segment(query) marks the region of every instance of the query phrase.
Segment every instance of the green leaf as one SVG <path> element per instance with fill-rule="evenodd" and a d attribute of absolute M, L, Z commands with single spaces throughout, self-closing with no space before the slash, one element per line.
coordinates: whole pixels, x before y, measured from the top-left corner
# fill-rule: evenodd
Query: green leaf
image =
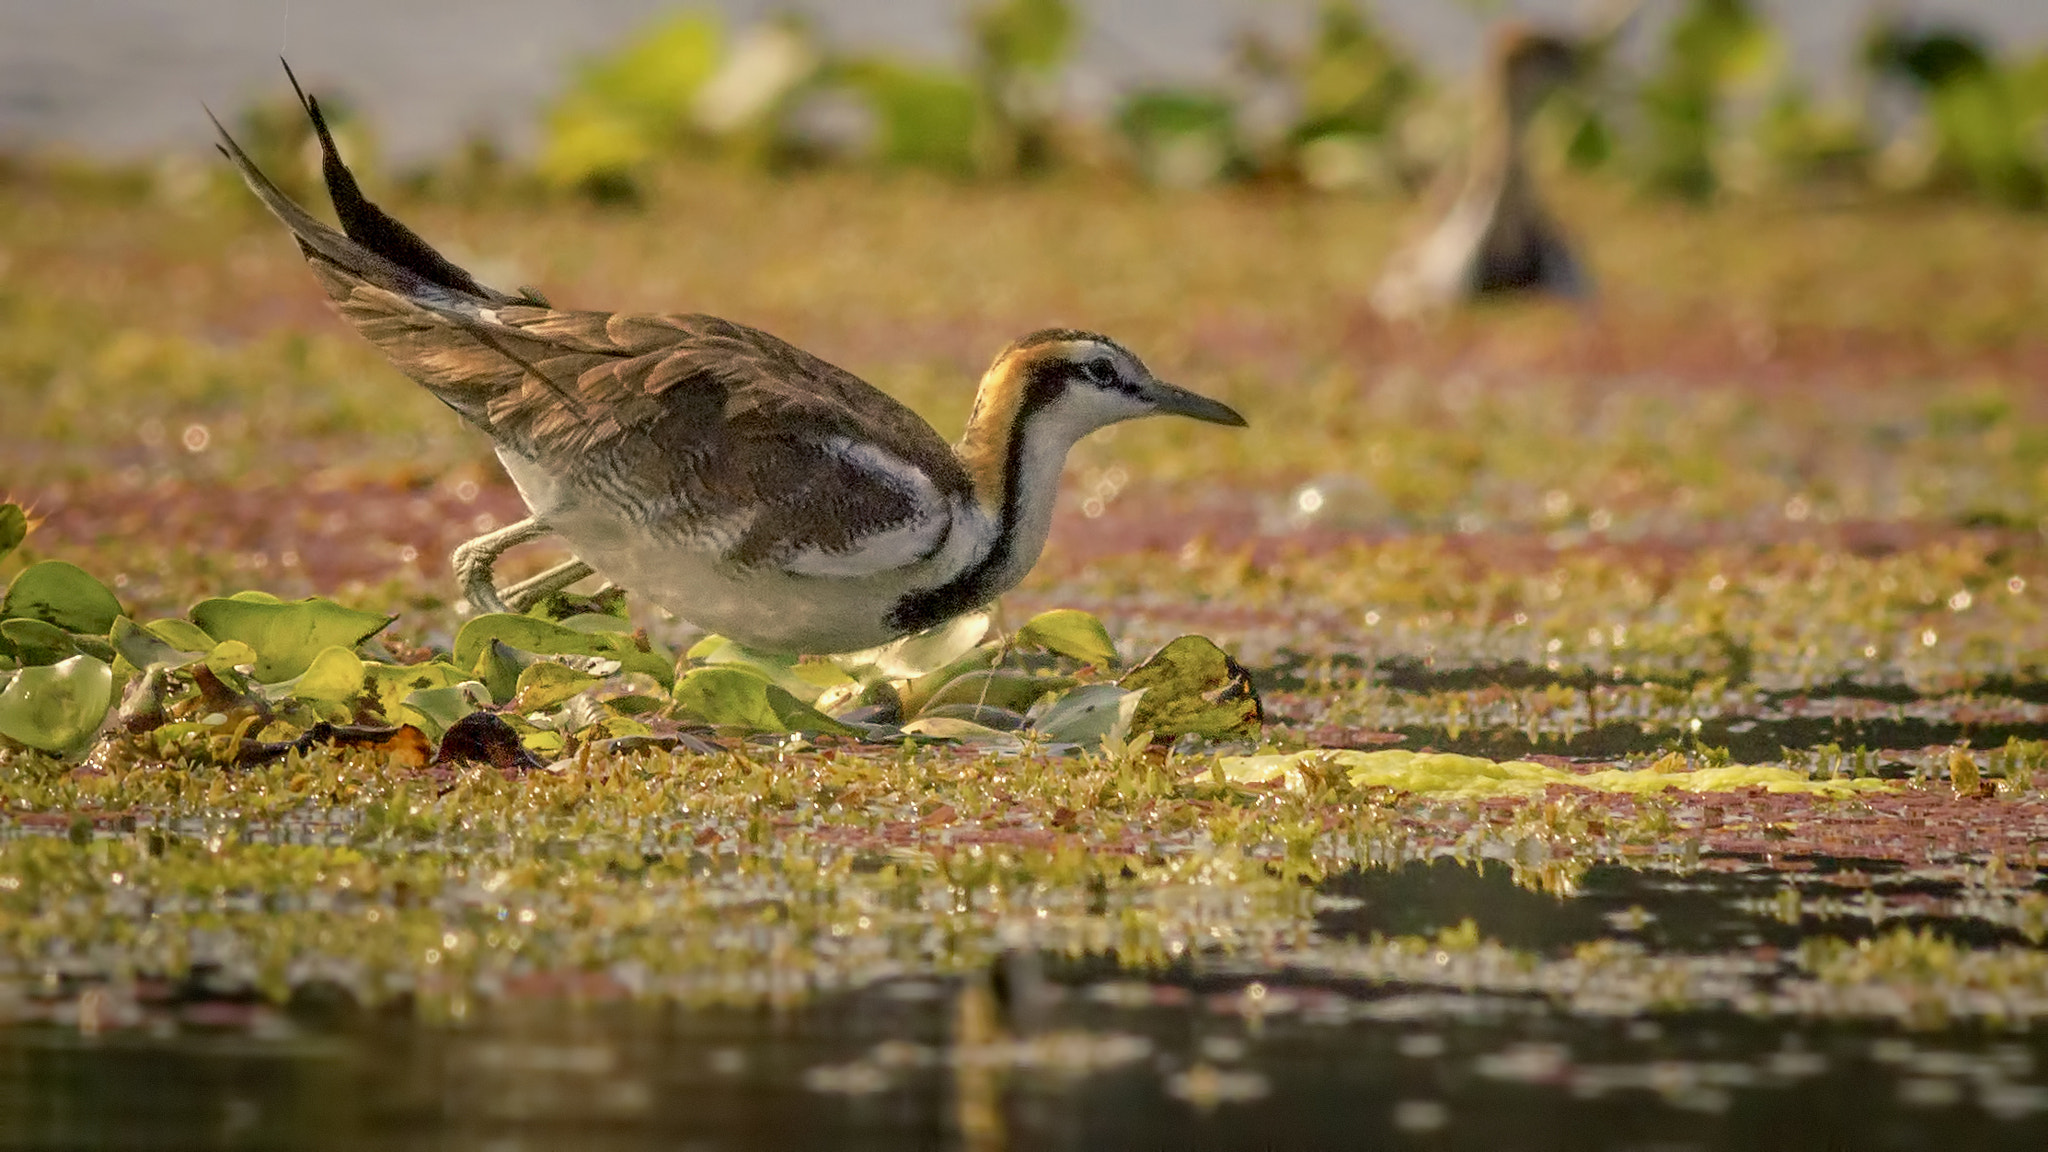
<path fill-rule="evenodd" d="M 1022 743 L 1015 734 L 988 727 L 966 719 L 947 717 L 924 717 L 910 722 L 901 728 L 904 733 L 929 739 L 956 741 L 961 743 L 1017 746 Z"/>
<path fill-rule="evenodd" d="M 722 636 L 709 635 L 692 647 L 687 654 L 693 660 L 707 666 L 742 668 L 778 686 L 805 703 L 815 703 L 824 688 L 805 679 L 797 672 L 798 658 L 792 655 L 762 652 L 747 647 Z"/>
<path fill-rule="evenodd" d="M 452 661 L 459 667 L 473 668 L 492 640 L 500 641 L 512 648 L 541 655 L 572 655 L 595 656 L 618 661 L 622 670 L 647 673 L 667 687 L 675 684 L 674 661 L 659 649 L 641 651 L 633 637 L 610 631 L 585 632 L 540 618 L 509 614 L 486 614 L 467 621 L 456 637 Z"/>
<path fill-rule="evenodd" d="M 451 685 L 419 689 L 408 694 L 400 704 L 393 719 L 400 723 L 413 723 L 437 740 L 457 721 L 489 703 L 489 690 L 480 681 L 466 680 Z"/>
<path fill-rule="evenodd" d="M 1025 716 L 1016 710 L 990 705 L 962 704 L 935 705 L 924 710 L 917 719 L 921 720 L 946 719 L 963 720 L 1001 731 L 1014 732 L 1026 727 L 1028 722 Z"/>
<path fill-rule="evenodd" d="M 789 693 L 748 670 L 732 667 L 696 668 L 677 680 L 673 693 L 679 710 L 715 727 L 729 727 L 755 732 L 797 732 L 857 735 L 859 731 L 809 707 Z"/>
<path fill-rule="evenodd" d="M 1098 744 L 1106 737 L 1120 738 L 1131 729 L 1134 714 L 1142 699 L 1142 692 L 1129 691 L 1114 685 L 1090 684 L 1075 688 L 1051 703 L 1032 722 L 1032 729 L 1050 740 L 1087 746 Z"/>
<path fill-rule="evenodd" d="M 920 715 L 928 714 L 932 709 L 953 705 L 988 706 L 1020 712 L 1025 711 L 1047 694 L 1067 690 L 1077 683 L 1072 677 L 1042 676 L 1022 672 L 998 670 L 971 670 L 950 680 L 929 696 L 919 711 Z"/>
<path fill-rule="evenodd" d="M 921 677 L 959 661 L 975 650 L 990 629 L 991 617 L 987 612 L 970 612 L 928 629 L 875 648 L 834 656 L 833 661 L 855 678 L 864 681 L 874 678 L 905 679 Z"/>
<path fill-rule="evenodd" d="M 519 673 L 508 711 L 522 715 L 551 709 L 579 694 L 591 686 L 602 682 L 602 678 L 551 661 L 537 660 Z"/>
<path fill-rule="evenodd" d="M 1123 688 L 1144 690 L 1145 696 L 1132 722 L 1135 728 L 1147 728 L 1164 738 L 1193 733 L 1211 740 L 1256 739 L 1263 721 L 1262 705 L 1247 671 L 1206 637 L 1190 635 L 1175 639 L 1118 681 Z"/>
<path fill-rule="evenodd" d="M 0 621 L 0 652 L 10 653 L 23 666 L 52 665 L 79 653 L 72 634 L 57 626 L 38 619 L 19 618 Z"/>
<path fill-rule="evenodd" d="M 42 620 L 71 632 L 105 635 L 122 612 L 112 592 L 96 579 L 75 565 L 53 560 L 34 564 L 17 576 L 0 605 L 0 619 L 23 618 Z"/>
<path fill-rule="evenodd" d="M 143 630 L 177 650 L 187 653 L 206 653 L 214 647 L 216 640 L 199 627 L 187 620 L 176 618 L 164 618 L 142 625 Z"/>
<path fill-rule="evenodd" d="M 229 685 L 238 686 L 246 683 L 243 669 L 255 666 L 260 658 L 252 646 L 241 640 L 225 640 L 214 646 L 203 659 L 208 668 Z"/>
<path fill-rule="evenodd" d="M 84 747 L 97 732 L 112 705 L 114 692 L 112 671 L 107 663 L 86 655 L 77 655 L 55 664 L 24 668 L 14 673 L 0 692 L 0 736 L 46 752 L 69 753 Z"/>
<path fill-rule="evenodd" d="M 1117 650 L 1105 626 L 1093 614 L 1073 609 L 1057 609 L 1034 616 L 1015 634 L 1018 644 L 1030 645 L 1098 667 L 1111 668 L 1118 663 Z"/>
<path fill-rule="evenodd" d="M 364 663 L 365 690 L 376 699 L 379 710 L 388 722 L 398 723 L 399 712 L 408 696 L 416 691 L 453 686 L 469 680 L 469 674 L 447 663 L 438 660 L 414 665 L 394 665 L 372 662 Z"/>
<path fill-rule="evenodd" d="M 306 670 L 292 685 L 291 692 L 294 697 L 303 700 L 343 703 L 353 699 L 363 691 L 365 679 L 365 663 L 352 649 L 334 645 L 321 650 L 314 658 Z"/>
<path fill-rule="evenodd" d="M 236 597 L 204 600 L 190 610 L 191 621 L 216 640 L 239 640 L 251 646 L 258 655 L 253 675 L 258 682 L 273 683 L 302 675 L 321 651 L 331 646 L 352 648 L 385 628 L 395 617 L 357 611 L 318 597 L 285 603 L 266 596 L 260 600 L 246 593 Z"/>
<path fill-rule="evenodd" d="M 0 503 L 0 558 L 4 558 L 22 543 L 27 533 L 27 519 L 25 511 L 17 502 Z"/>
<path fill-rule="evenodd" d="M 519 677 L 526 667 L 536 659 L 532 654 L 521 652 L 494 638 L 484 650 L 471 670 L 474 677 L 487 686 L 495 703 L 503 704 L 509 702 L 515 694 Z"/>
<path fill-rule="evenodd" d="M 213 642 L 194 626 L 184 621 L 171 621 L 191 631 L 188 638 L 204 642 L 199 647 L 185 648 L 167 641 L 147 628 L 124 616 L 116 619 L 112 625 L 110 639 L 116 651 L 138 670 L 145 670 L 154 665 L 160 664 L 170 667 L 182 667 L 199 659 L 213 647 Z"/>

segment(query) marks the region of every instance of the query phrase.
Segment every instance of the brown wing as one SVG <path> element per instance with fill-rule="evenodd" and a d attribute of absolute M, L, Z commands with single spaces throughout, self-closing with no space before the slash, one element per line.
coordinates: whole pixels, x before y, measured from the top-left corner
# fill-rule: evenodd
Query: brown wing
<path fill-rule="evenodd" d="M 766 333 L 706 315 L 576 312 L 521 305 L 454 312 L 347 278 L 315 264 L 344 315 L 403 371 L 483 427 L 501 444 L 560 474 L 617 494 L 635 515 L 687 531 L 690 522 L 751 510 L 754 524 L 731 554 L 740 563 L 776 562 L 798 549 L 853 553 L 862 540 L 932 512 L 930 495 L 971 495 L 971 480 L 951 449 L 916 413 L 853 375 Z M 847 444 L 868 446 L 922 476 L 907 478 L 902 467 L 866 467 L 846 456 Z"/>

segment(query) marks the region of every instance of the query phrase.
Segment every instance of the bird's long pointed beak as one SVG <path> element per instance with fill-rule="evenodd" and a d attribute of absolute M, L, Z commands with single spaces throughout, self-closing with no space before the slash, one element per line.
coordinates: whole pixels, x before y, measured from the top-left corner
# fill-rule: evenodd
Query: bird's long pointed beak
<path fill-rule="evenodd" d="M 1179 415 L 1206 422 L 1228 426 L 1245 427 L 1248 423 L 1236 410 L 1221 402 L 1155 379 L 1146 386 L 1145 397 L 1154 405 L 1157 415 Z"/>

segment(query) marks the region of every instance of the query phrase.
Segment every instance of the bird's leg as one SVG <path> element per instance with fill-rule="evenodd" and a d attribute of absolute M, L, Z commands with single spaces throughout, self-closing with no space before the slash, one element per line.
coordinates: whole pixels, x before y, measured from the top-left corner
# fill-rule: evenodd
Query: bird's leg
<path fill-rule="evenodd" d="M 457 547 L 451 557 L 452 566 L 470 605 L 479 613 L 501 613 L 509 610 L 493 584 L 493 569 L 495 562 L 504 551 L 547 535 L 552 529 L 538 517 L 531 517 L 474 538 Z"/>
<path fill-rule="evenodd" d="M 508 610 L 517 613 L 524 613 L 536 603 L 593 574 L 594 570 L 580 560 L 572 559 L 535 576 L 503 589 L 499 593 Z"/>

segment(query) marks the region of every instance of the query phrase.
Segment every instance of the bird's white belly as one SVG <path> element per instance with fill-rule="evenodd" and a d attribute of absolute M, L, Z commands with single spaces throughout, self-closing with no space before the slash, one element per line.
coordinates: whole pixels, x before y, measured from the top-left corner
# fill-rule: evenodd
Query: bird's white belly
<path fill-rule="evenodd" d="M 545 521 L 577 557 L 609 581 L 651 601 L 692 624 L 754 648 L 770 651 L 824 654 L 862 650 L 884 644 L 900 635 L 885 619 L 905 592 L 940 583 L 957 560 L 950 549 L 926 563 L 866 577 L 802 576 L 763 567 L 744 568 L 725 562 L 723 553 L 733 540 L 714 532 L 687 539 L 658 536 L 623 516 L 614 506 L 544 474 L 524 458 L 501 450 L 499 455 L 530 510 Z"/>

